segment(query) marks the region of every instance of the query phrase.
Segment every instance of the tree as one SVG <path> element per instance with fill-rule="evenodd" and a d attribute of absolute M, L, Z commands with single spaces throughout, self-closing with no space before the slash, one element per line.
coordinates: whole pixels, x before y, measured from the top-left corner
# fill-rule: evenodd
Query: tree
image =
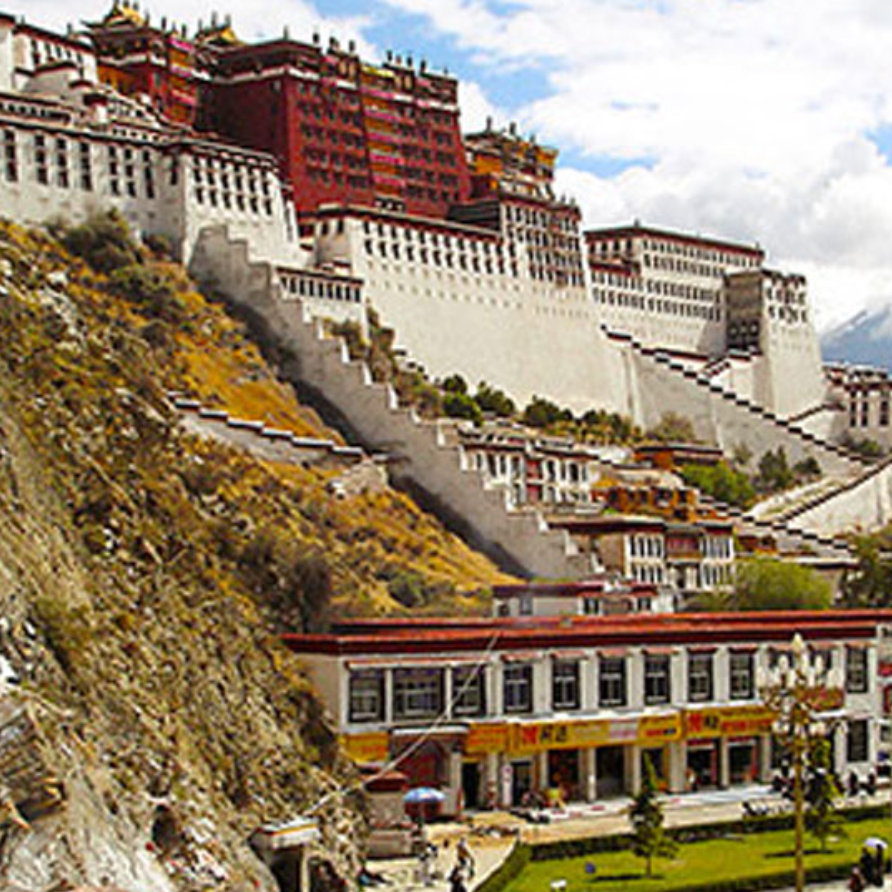
<path fill-rule="evenodd" d="M 828 739 L 818 739 L 813 745 L 810 757 L 810 767 L 811 775 L 808 786 L 808 811 L 806 815 L 806 822 L 809 832 L 819 840 L 823 852 L 827 852 L 827 840 L 831 835 L 846 836 L 843 819 L 836 810 L 836 802 L 841 794 L 831 769 L 830 746 Z"/>
<path fill-rule="evenodd" d="M 447 392 L 444 396 L 442 402 L 443 412 L 450 417 L 467 419 L 478 425 L 482 423 L 483 417 L 480 408 L 473 398 L 465 393 L 455 392 Z"/>
<path fill-rule="evenodd" d="M 630 819 L 633 829 L 631 848 L 634 854 L 646 860 L 646 877 L 652 877 L 652 862 L 655 857 L 672 858 L 677 852 L 677 842 L 665 832 L 663 809 L 657 799 L 657 780 L 653 765 L 649 757 L 643 759 L 643 775 L 640 790 L 634 799 L 630 812 Z"/>
<path fill-rule="evenodd" d="M 749 508 L 755 497 L 755 491 L 747 475 L 733 469 L 724 462 L 720 462 L 713 466 L 695 465 L 691 464 L 683 466 L 680 472 L 685 482 L 718 500 L 743 508 Z"/>
<path fill-rule="evenodd" d="M 886 607 L 892 603 L 892 527 L 871 535 L 859 536 L 854 539 L 854 550 L 858 565 L 854 571 L 846 574 L 841 587 L 845 607 Z"/>
<path fill-rule="evenodd" d="M 572 421 L 573 417 L 569 410 L 561 408 L 551 401 L 535 395 L 529 405 L 525 408 L 522 418 L 523 423 L 532 427 L 545 428 L 555 424 L 560 421 Z"/>
<path fill-rule="evenodd" d="M 467 384 L 464 378 L 458 374 L 454 374 L 445 378 L 441 384 L 442 389 L 448 393 L 466 395 L 468 392 Z"/>
<path fill-rule="evenodd" d="M 735 466 L 742 468 L 749 464 L 753 456 L 752 451 L 746 443 L 742 442 L 738 442 L 733 451 L 732 456 L 732 460 Z"/>
<path fill-rule="evenodd" d="M 794 483 L 793 474 L 789 467 L 785 451 L 779 446 L 776 452 L 768 451 L 760 459 L 758 467 L 760 488 L 769 492 L 787 489 Z"/>
<path fill-rule="evenodd" d="M 661 417 L 657 425 L 647 433 L 650 438 L 664 442 L 672 442 L 693 443 L 698 442 L 692 422 L 687 418 L 674 412 L 666 412 Z"/>
<path fill-rule="evenodd" d="M 491 386 L 484 382 L 479 382 L 474 398 L 481 410 L 485 412 L 491 412 L 500 417 L 512 417 L 516 411 L 516 407 L 512 399 L 501 390 Z"/>
<path fill-rule="evenodd" d="M 809 568 L 800 566 L 793 563 L 769 558 L 756 558 L 740 562 L 736 570 L 734 592 L 737 610 L 820 610 L 830 608 L 832 601 L 832 590 L 830 584 L 817 573 Z"/>

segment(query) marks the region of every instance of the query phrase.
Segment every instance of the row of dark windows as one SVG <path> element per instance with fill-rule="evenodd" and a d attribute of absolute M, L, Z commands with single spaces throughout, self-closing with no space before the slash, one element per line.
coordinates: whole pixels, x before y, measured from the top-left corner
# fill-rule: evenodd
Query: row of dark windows
<path fill-rule="evenodd" d="M 472 666 L 452 668 L 396 668 L 392 675 L 392 713 L 394 721 L 433 718 L 445 712 L 445 671 L 452 672 L 452 717 L 479 717 L 487 714 L 485 668 Z M 349 715 L 351 722 L 383 721 L 385 713 L 385 673 L 383 669 L 353 671 L 350 676 Z M 534 675 L 532 662 L 507 663 L 502 670 L 503 712 L 510 714 L 532 713 L 534 708 Z M 629 703 L 628 661 L 625 656 L 600 655 L 598 659 L 597 693 L 599 707 L 624 707 Z M 581 709 L 581 661 L 556 658 L 552 661 L 551 684 L 551 710 L 558 712 Z M 672 664 L 670 654 L 648 653 L 644 657 L 643 685 L 644 705 L 670 704 L 672 695 Z M 690 651 L 687 656 L 687 702 L 697 703 L 713 701 L 715 694 L 715 654 L 711 651 Z M 746 651 L 731 651 L 729 655 L 729 695 L 731 700 L 749 700 L 755 698 L 754 653 Z M 868 691 L 867 651 L 859 648 L 846 648 L 846 690 L 851 693 L 863 693 Z M 825 668 L 830 669 L 830 653 L 825 656 Z"/>

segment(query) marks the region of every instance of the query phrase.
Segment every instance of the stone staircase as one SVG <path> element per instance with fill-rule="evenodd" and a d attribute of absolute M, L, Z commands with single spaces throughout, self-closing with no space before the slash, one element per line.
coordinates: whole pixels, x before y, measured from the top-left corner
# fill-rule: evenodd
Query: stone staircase
<path fill-rule="evenodd" d="M 401 406 L 391 386 L 373 381 L 366 363 L 351 359 L 344 341 L 327 335 L 321 323 L 311 317 L 301 300 L 281 287 L 271 264 L 251 260 L 246 240 L 231 240 L 224 225 L 202 230 L 189 270 L 197 280 L 216 289 L 243 310 L 259 336 L 281 354 L 280 374 L 293 382 L 348 438 L 374 452 L 386 452 L 390 457 L 390 478 L 408 491 L 425 507 L 507 571 L 528 578 L 581 578 L 594 572 L 590 557 L 580 553 L 566 532 L 549 529 L 543 516 L 534 509 L 509 509 L 502 491 L 486 487 L 482 474 L 472 466 L 460 444 L 450 443 L 438 422 L 420 419 L 413 409 Z"/>
<path fill-rule="evenodd" d="M 664 407 L 671 404 L 677 412 L 691 418 L 697 432 L 705 440 L 715 441 L 725 451 L 730 453 L 739 444 L 744 444 L 757 456 L 770 449 L 784 448 L 789 460 L 794 463 L 812 456 L 820 463 L 823 472 L 842 477 L 855 477 L 871 464 L 860 456 L 850 452 L 830 441 L 818 437 L 804 428 L 725 388 L 701 373 L 686 366 L 663 351 L 646 346 L 629 334 L 612 331 L 604 326 L 606 336 L 616 344 L 625 347 L 638 362 L 638 398 L 647 404 L 638 406 L 637 415 L 648 423 L 656 423 Z"/>

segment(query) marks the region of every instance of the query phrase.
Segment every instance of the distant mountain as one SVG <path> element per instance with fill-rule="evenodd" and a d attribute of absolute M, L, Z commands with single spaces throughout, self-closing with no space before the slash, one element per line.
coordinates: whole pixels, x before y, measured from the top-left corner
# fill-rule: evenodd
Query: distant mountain
<path fill-rule="evenodd" d="M 827 332 L 821 339 L 821 351 L 825 361 L 842 361 L 886 367 L 892 372 L 892 305 L 875 311 L 862 311 L 841 325 Z"/>

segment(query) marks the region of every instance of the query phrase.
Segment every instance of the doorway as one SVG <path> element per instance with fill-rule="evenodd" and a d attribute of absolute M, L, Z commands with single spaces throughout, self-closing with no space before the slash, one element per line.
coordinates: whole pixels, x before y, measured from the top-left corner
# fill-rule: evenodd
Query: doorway
<path fill-rule="evenodd" d="M 481 779 L 480 763 L 475 761 L 473 762 L 464 762 L 462 765 L 462 791 L 464 808 L 474 810 L 479 809 L 481 797 L 480 793 Z"/>
<path fill-rule="evenodd" d="M 596 749 L 596 761 L 597 793 L 599 799 L 619 796 L 624 793 L 625 786 L 624 782 L 625 760 L 624 748 L 620 746 L 607 746 Z"/>

